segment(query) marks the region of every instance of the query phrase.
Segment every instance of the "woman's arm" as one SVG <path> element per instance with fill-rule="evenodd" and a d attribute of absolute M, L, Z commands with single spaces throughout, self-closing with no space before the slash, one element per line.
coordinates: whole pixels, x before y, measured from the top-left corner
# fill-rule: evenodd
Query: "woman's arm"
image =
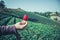
<path fill-rule="evenodd" d="M 7 26 L 0 26 L 0 35 L 4 35 L 11 34 L 15 34 L 17 30 L 19 30 L 24 29 L 27 24 L 27 21 L 21 21 L 23 22 L 19 22 L 13 25 Z"/>
<path fill-rule="evenodd" d="M 8 35 L 12 34 L 16 36 L 17 40 L 21 40 L 21 38 L 14 25 L 9 25 L 11 26 L 0 26 L 0 36 L 3 35 Z"/>
<path fill-rule="evenodd" d="M 21 38 L 17 31 L 18 30 L 22 29 L 27 25 L 27 21 L 21 21 L 23 22 L 19 22 L 13 25 L 7 26 L 0 26 L 0 37 L 1 35 L 5 35 L 14 34 L 16 36 L 17 40 L 21 40 Z"/>
<path fill-rule="evenodd" d="M 16 33 L 16 29 L 14 25 L 9 25 L 11 26 L 0 26 L 0 35 L 3 35 L 14 34 Z"/>

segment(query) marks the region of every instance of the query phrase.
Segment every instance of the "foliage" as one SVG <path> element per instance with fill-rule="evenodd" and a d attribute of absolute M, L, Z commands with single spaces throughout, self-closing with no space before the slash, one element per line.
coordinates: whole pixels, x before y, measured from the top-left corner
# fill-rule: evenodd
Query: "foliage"
<path fill-rule="evenodd" d="M 1 16 L 0 17 L 1 21 L 0 19 L 0 25 L 4 25 L 2 24 L 8 25 L 12 25 L 16 22 L 21 22 L 22 20 L 23 15 L 26 14 L 29 16 L 28 23 L 28 24 L 25 28 L 24 30 L 18 30 L 18 32 L 20 35 L 22 40 L 59 40 L 60 38 L 60 26 L 57 22 L 50 20 L 50 19 L 40 15 L 32 13 L 33 12 L 19 12 L 11 13 L 7 12 L 9 13 L 0 13 Z M 10 35 L 4 36 L 5 35 L 1 36 L 0 35 L 0 40 L 16 40 L 16 37 L 14 35 Z M 5 18 L 4 19 L 4 17 L 5 17 Z"/>
<path fill-rule="evenodd" d="M 5 2 L 2 0 L 0 2 L 0 8 L 5 8 Z"/>

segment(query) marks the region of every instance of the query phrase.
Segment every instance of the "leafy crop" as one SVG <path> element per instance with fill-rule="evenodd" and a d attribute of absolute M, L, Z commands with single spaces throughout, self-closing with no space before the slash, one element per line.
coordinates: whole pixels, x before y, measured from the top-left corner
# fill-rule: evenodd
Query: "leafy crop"
<path fill-rule="evenodd" d="M 15 12 L 15 14 L 13 13 L 9 14 L 11 13 L 4 13 L 0 14 L 0 15 L 4 15 L 4 16 L 0 16 L 1 21 L 0 19 L 0 25 L 13 25 L 15 23 L 23 21 L 22 20 L 22 18 L 25 13 L 28 14 L 29 19 L 28 20 L 28 25 L 26 26 L 24 30 L 17 30 L 20 35 L 22 40 L 59 40 L 60 38 L 60 25 L 58 23 L 51 20 L 47 18 L 33 13 L 27 12 L 28 13 L 24 12 Z M 0 40 L 16 40 L 16 37 L 13 35 L 5 35 L 7 36 L 2 35 L 4 36 L 0 36 Z M 3 17 L 5 16 L 5 18 Z M 6 16 L 7 15 L 9 16 Z M 14 15 L 14 16 L 13 17 L 13 15 Z M 17 15 L 19 16 L 16 16 Z"/>

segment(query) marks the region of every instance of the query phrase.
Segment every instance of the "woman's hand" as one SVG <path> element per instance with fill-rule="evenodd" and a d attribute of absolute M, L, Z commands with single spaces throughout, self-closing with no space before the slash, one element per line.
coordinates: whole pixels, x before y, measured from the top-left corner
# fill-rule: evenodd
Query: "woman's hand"
<path fill-rule="evenodd" d="M 24 21 L 20 22 L 19 22 L 15 24 L 15 28 L 21 30 L 19 29 L 23 29 L 27 24 L 27 21 L 22 20 Z"/>

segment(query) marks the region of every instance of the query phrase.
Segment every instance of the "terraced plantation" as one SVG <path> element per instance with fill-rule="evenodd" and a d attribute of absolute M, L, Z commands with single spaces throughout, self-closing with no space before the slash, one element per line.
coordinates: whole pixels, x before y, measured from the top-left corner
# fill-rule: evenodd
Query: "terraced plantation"
<path fill-rule="evenodd" d="M 18 32 L 21 36 L 22 40 L 59 40 L 60 38 L 60 24 L 56 22 L 51 20 L 51 19 L 46 18 L 46 17 L 35 14 L 31 12 L 16 12 L 12 13 L 14 12 L 11 13 L 7 12 L 9 13 L 5 12 L 7 13 L 0 13 L 0 26 L 5 25 L 12 25 L 18 22 L 21 22 L 24 14 L 27 14 L 29 18 L 28 19 L 28 24 L 24 30 L 18 30 Z M 4 36 L 5 35 L 1 36 L 0 35 L 0 40 L 16 40 L 16 37 L 13 35 L 8 35 Z"/>

